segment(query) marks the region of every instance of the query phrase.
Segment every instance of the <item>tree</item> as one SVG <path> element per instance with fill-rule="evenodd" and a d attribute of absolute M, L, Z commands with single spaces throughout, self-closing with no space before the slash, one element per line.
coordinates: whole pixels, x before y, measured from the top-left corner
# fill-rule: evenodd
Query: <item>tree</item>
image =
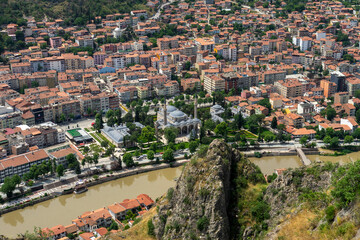
<path fill-rule="evenodd" d="M 308 136 L 304 136 L 302 137 L 301 137 L 299 141 L 302 146 L 305 147 L 308 141 Z"/>
<path fill-rule="evenodd" d="M 154 139 L 155 130 L 149 126 L 147 126 L 143 128 L 141 132 L 141 136 L 140 136 L 144 141 L 148 143 L 152 140 Z"/>
<path fill-rule="evenodd" d="M 197 141 L 191 141 L 189 144 L 189 149 L 191 153 L 197 152 L 196 151 L 196 150 L 198 146 L 199 145 Z"/>
<path fill-rule="evenodd" d="M 92 163 L 96 164 L 95 165 L 95 167 L 98 163 L 99 155 L 98 153 L 95 153 L 92 158 Z M 109 155 L 112 153 L 108 154 Z"/>
<path fill-rule="evenodd" d="M 275 118 L 274 116 L 271 123 L 271 128 L 274 129 L 276 129 L 278 125 L 277 120 L 276 116 Z"/>
<path fill-rule="evenodd" d="M 206 120 L 204 125 L 205 129 L 212 131 L 216 128 L 216 123 L 211 119 L 207 119 L 209 120 Z"/>
<path fill-rule="evenodd" d="M 18 175 L 16 174 L 12 176 L 12 181 L 14 185 L 15 183 L 15 187 L 21 183 L 21 177 Z"/>
<path fill-rule="evenodd" d="M 191 66 L 191 62 L 189 61 L 187 61 L 184 66 L 184 70 L 185 70 L 189 71 Z"/>
<path fill-rule="evenodd" d="M 335 118 L 336 114 L 336 113 L 335 109 L 329 106 L 329 108 L 328 106 L 326 112 L 327 118 L 330 122 L 331 121 Z"/>
<path fill-rule="evenodd" d="M 325 142 L 323 143 L 329 144 L 331 141 L 331 137 L 328 135 L 326 135 L 323 140 Z"/>
<path fill-rule="evenodd" d="M 355 91 L 354 96 L 356 98 L 360 98 L 360 89 L 359 89 Z"/>
<path fill-rule="evenodd" d="M 330 148 L 334 148 L 332 149 L 337 148 L 339 147 L 339 139 L 337 137 L 333 137 L 330 142 Z"/>
<path fill-rule="evenodd" d="M 173 155 L 173 150 L 169 149 L 165 151 L 163 155 L 163 159 L 164 161 L 169 163 L 175 161 L 174 154 Z"/>
<path fill-rule="evenodd" d="M 109 144 L 107 141 L 102 141 L 101 144 L 102 147 L 107 148 Z"/>
<path fill-rule="evenodd" d="M 353 132 L 352 136 L 357 139 L 360 139 L 360 128 L 358 128 Z"/>
<path fill-rule="evenodd" d="M 103 128 L 103 121 L 101 113 L 97 113 L 95 117 L 95 123 L 94 128 L 99 132 L 101 131 L 99 130 Z"/>
<path fill-rule="evenodd" d="M 15 34 L 17 42 L 18 41 L 25 41 L 25 36 L 24 32 L 20 31 L 16 31 Z"/>
<path fill-rule="evenodd" d="M 239 130 L 243 127 L 245 121 L 241 113 L 239 113 L 235 115 L 234 118 L 236 125 Z"/>
<path fill-rule="evenodd" d="M 115 150 L 114 146 L 111 146 L 107 148 L 105 154 L 109 156 L 113 154 Z"/>
<path fill-rule="evenodd" d="M 21 180 L 21 179 L 18 175 L 14 175 L 14 176 L 10 178 L 11 177 L 6 177 L 3 184 L 0 189 L 0 191 L 7 195 L 8 199 L 9 198 L 12 196 L 13 192 L 16 188 L 16 185 L 20 184 Z"/>
<path fill-rule="evenodd" d="M 116 124 L 114 123 L 117 123 L 117 119 L 115 117 L 111 116 L 112 117 L 108 118 L 107 123 L 108 126 L 112 127 Z"/>
<path fill-rule="evenodd" d="M 351 144 L 352 143 L 354 139 L 353 136 L 347 135 L 346 137 L 345 135 L 344 142 L 344 143 Z"/>
<path fill-rule="evenodd" d="M 267 108 L 270 110 L 271 110 L 271 105 L 268 98 L 265 98 L 261 100 L 258 102 L 258 104 Z"/>
<path fill-rule="evenodd" d="M 207 33 L 211 30 L 212 30 L 212 27 L 211 26 L 207 24 L 206 26 L 205 24 L 205 30 L 204 28 L 206 34 Z"/>
<path fill-rule="evenodd" d="M 159 143 L 155 142 L 151 144 L 149 148 L 151 150 L 155 152 L 156 152 L 158 148 L 158 144 Z"/>
<path fill-rule="evenodd" d="M 128 168 L 134 166 L 134 164 L 133 157 L 131 153 L 126 153 L 123 155 L 122 162 L 126 163 L 125 164 L 127 168 L 128 166 Z"/>
<path fill-rule="evenodd" d="M 154 159 L 154 155 L 155 155 L 154 151 L 149 150 L 147 153 L 147 157 L 149 160 L 153 160 Z"/>
<path fill-rule="evenodd" d="M 59 178 L 60 179 L 64 174 L 65 170 L 63 165 L 61 164 L 59 165 L 58 165 L 56 169 L 57 175 Z"/>
<path fill-rule="evenodd" d="M 215 134 L 225 137 L 227 134 L 227 127 L 228 127 L 226 122 L 222 122 L 218 124 L 214 130 Z"/>
<path fill-rule="evenodd" d="M 76 169 L 76 168 L 79 164 L 79 162 L 77 160 L 76 155 L 71 153 L 72 154 L 68 154 L 66 157 L 67 164 L 68 168 L 72 169 Z"/>
<path fill-rule="evenodd" d="M 85 146 L 83 149 L 84 154 L 85 154 L 89 153 L 90 149 L 88 146 Z"/>
<path fill-rule="evenodd" d="M 172 142 L 175 143 L 175 140 L 178 134 L 178 129 L 174 128 L 175 127 L 171 127 L 169 128 L 165 128 L 164 134 L 166 139 L 168 142 L 168 143 Z"/>
<path fill-rule="evenodd" d="M 65 122 L 66 121 L 66 117 L 65 114 L 62 113 L 60 116 L 60 122 Z"/>
<path fill-rule="evenodd" d="M 274 136 L 269 134 L 267 135 L 265 135 L 264 139 L 267 143 L 268 142 L 274 141 Z"/>
<path fill-rule="evenodd" d="M 122 122 L 122 113 L 121 109 L 117 109 L 115 112 L 116 120 L 117 125 L 120 125 Z"/>

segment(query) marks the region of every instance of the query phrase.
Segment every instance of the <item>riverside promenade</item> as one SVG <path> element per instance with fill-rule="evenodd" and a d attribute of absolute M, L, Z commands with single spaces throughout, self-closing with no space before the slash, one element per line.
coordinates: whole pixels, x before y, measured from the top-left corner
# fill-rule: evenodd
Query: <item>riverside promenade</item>
<path fill-rule="evenodd" d="M 0 215 L 22 208 L 33 205 L 37 203 L 45 201 L 58 196 L 62 195 L 64 190 L 74 187 L 75 181 L 65 184 L 58 184 L 62 182 L 60 181 L 55 184 L 51 184 L 56 187 L 44 189 L 35 192 L 31 195 L 8 202 L 7 202 L 0 206 Z M 100 184 L 117 179 L 130 176 L 148 172 L 173 167 L 177 167 L 189 162 L 189 159 L 183 159 L 175 161 L 171 165 L 167 163 L 156 164 L 152 165 L 141 166 L 129 169 L 125 169 L 111 173 L 107 172 L 99 174 L 96 181 L 93 176 L 82 178 L 87 181 L 87 185 L 88 187 Z"/>

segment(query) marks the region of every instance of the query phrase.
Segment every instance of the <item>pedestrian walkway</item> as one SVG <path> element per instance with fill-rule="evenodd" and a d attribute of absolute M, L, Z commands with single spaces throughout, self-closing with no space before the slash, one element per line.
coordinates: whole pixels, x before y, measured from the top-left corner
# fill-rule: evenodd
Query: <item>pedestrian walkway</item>
<path fill-rule="evenodd" d="M 305 154 L 301 148 L 297 147 L 296 150 L 302 162 L 305 166 L 307 166 L 311 164 L 311 161 L 307 158 Z"/>

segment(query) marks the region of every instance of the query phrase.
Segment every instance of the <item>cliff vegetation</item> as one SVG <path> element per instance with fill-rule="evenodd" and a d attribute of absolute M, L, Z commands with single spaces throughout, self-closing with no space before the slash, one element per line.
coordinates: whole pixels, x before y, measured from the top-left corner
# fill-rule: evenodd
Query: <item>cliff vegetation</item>
<path fill-rule="evenodd" d="M 342 166 L 330 163 L 312 165 L 295 169 L 288 169 L 279 176 L 270 176 L 267 183 L 258 167 L 245 158 L 238 150 L 232 148 L 221 140 L 214 140 L 207 149 L 202 148 L 184 168 L 175 188 L 171 188 L 162 198 L 158 199 L 156 207 L 135 227 L 118 235 L 128 239 L 289 239 L 360 239 L 360 203 L 358 195 L 360 190 L 360 161 Z"/>

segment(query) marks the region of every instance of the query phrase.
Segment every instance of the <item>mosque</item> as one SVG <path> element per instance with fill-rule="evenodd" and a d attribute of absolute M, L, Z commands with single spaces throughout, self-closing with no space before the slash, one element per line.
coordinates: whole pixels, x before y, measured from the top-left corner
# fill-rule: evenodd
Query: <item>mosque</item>
<path fill-rule="evenodd" d="M 157 114 L 157 120 L 155 123 L 157 129 L 164 129 L 168 127 L 173 127 L 177 128 L 179 133 L 178 135 L 185 135 L 190 134 L 193 129 L 198 130 L 201 124 L 201 120 L 197 118 L 197 99 L 195 99 L 194 110 L 194 118 L 190 117 L 186 114 L 175 107 L 170 105 L 166 107 L 166 102 L 162 109 L 161 107 Z"/>

